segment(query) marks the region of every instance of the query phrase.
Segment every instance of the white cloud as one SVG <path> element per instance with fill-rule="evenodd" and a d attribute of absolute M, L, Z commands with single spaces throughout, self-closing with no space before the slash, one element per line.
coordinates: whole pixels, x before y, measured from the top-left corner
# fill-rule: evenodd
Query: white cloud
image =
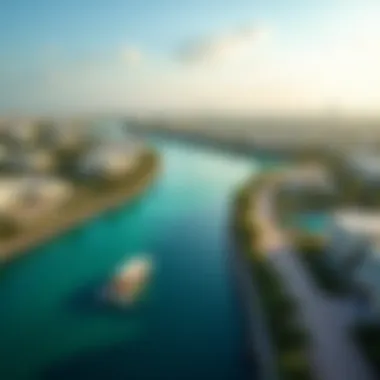
<path fill-rule="evenodd" d="M 127 47 L 123 49 L 122 48 L 121 56 L 122 60 L 129 66 L 133 66 L 137 65 L 141 63 L 143 58 L 142 52 L 138 49 L 134 47 Z"/>
<path fill-rule="evenodd" d="M 217 36 L 204 38 L 187 43 L 179 49 L 178 55 L 181 61 L 188 63 L 195 63 L 204 62 L 208 63 L 213 62 L 219 63 L 227 61 L 234 61 L 246 58 L 253 54 L 268 35 L 268 31 L 262 28 L 244 28 Z"/>

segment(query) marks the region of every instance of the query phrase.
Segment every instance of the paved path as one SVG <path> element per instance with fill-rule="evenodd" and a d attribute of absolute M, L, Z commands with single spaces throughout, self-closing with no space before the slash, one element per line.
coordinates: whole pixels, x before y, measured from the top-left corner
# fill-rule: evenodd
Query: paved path
<path fill-rule="evenodd" d="M 289 291 L 297 300 L 300 306 L 300 316 L 306 327 L 310 330 L 312 341 L 310 355 L 316 378 L 320 380 L 334 380 L 338 379 L 351 380 L 372 380 L 373 378 L 364 360 L 350 336 L 348 326 L 353 315 L 353 305 L 349 299 L 334 300 L 322 294 L 309 277 L 293 251 L 288 249 L 270 252 L 270 258 L 285 280 Z"/>
<path fill-rule="evenodd" d="M 255 209 L 261 219 L 265 221 L 264 225 L 266 237 L 261 242 L 268 253 L 271 261 L 284 279 L 284 283 L 290 293 L 298 302 L 300 306 L 300 318 L 306 328 L 310 331 L 311 337 L 310 356 L 316 380 L 371 380 L 375 379 L 364 359 L 351 338 L 348 327 L 353 319 L 355 311 L 353 302 L 349 299 L 332 299 L 321 292 L 305 269 L 294 251 L 287 242 L 285 236 L 277 229 L 271 205 L 272 196 L 270 188 L 264 190 L 259 198 L 259 203 Z"/>
<path fill-rule="evenodd" d="M 239 289 L 242 296 L 245 314 L 248 321 L 247 325 L 248 329 L 247 334 L 248 352 L 253 354 L 250 362 L 257 363 L 258 379 L 269 380 L 278 380 L 279 378 L 277 374 L 275 358 L 272 345 L 268 338 L 269 334 L 267 330 L 266 319 L 260 303 L 260 299 L 254 281 L 252 281 L 252 272 L 248 261 L 242 253 L 238 252 L 234 257 L 234 264 L 235 264 Z"/>

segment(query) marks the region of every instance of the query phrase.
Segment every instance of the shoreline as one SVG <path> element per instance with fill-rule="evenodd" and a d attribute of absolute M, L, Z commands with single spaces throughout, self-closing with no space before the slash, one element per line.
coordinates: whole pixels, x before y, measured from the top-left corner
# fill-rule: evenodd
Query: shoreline
<path fill-rule="evenodd" d="M 235 235 L 232 244 L 232 256 L 233 274 L 237 296 L 241 304 L 243 323 L 244 341 L 247 363 L 252 379 L 279 380 L 276 370 L 275 355 L 267 326 L 260 296 L 257 290 L 257 281 L 252 275 L 249 270 L 250 266 L 249 261 L 240 248 Z"/>
<path fill-rule="evenodd" d="M 268 209 L 266 203 L 259 200 L 262 190 L 270 191 L 270 185 L 277 180 L 279 173 L 273 170 L 272 172 L 264 173 L 243 185 L 236 195 L 232 218 L 232 227 L 235 231 L 235 235 L 239 250 L 237 254 L 241 262 L 241 276 L 245 275 L 247 279 L 245 290 L 249 291 L 249 282 L 255 293 L 255 302 L 258 306 L 258 315 L 261 326 L 255 325 L 257 320 L 253 322 L 252 331 L 252 337 L 255 341 L 259 351 L 255 354 L 259 357 L 262 376 L 277 379 L 299 377 L 307 379 L 312 378 L 308 354 L 309 344 L 309 333 L 303 324 L 291 322 L 297 319 L 299 305 L 291 292 L 284 291 L 284 282 L 267 254 L 277 246 L 272 243 L 277 240 L 270 230 L 266 232 L 268 223 L 271 217 L 265 215 Z M 293 361 L 292 357 L 298 357 L 297 361 Z M 253 212 L 257 215 L 253 219 Z"/>
<path fill-rule="evenodd" d="M 0 265 L 8 263 L 24 255 L 29 250 L 41 245 L 75 227 L 84 223 L 91 218 L 104 212 L 119 206 L 124 203 L 132 201 L 146 190 L 156 177 L 158 173 L 160 164 L 160 160 L 156 152 L 148 149 L 143 155 L 139 163 L 134 172 L 129 175 L 123 183 L 117 184 L 111 189 L 105 189 L 103 193 L 92 191 L 89 189 L 81 194 L 74 195 L 73 199 L 63 206 L 63 213 L 61 208 L 54 210 L 54 213 L 43 218 L 39 221 L 37 225 L 18 233 L 14 236 L 6 239 L 0 239 Z"/>
<path fill-rule="evenodd" d="M 238 193 L 232 205 L 230 216 L 230 228 L 232 232 L 232 238 L 234 274 L 238 295 L 243 309 L 246 351 L 250 363 L 254 362 L 257 365 L 251 377 L 255 378 L 273 380 L 279 380 L 280 378 L 277 368 L 277 352 L 272 340 L 271 332 L 267 322 L 267 317 L 264 308 L 262 297 L 259 290 L 258 280 L 252 270 L 252 263 L 247 252 L 249 252 L 247 237 L 246 233 L 242 234 L 242 227 L 239 221 L 242 214 Z M 251 180 L 241 188 L 245 194 L 243 201 L 247 201 L 248 191 L 251 185 Z"/>

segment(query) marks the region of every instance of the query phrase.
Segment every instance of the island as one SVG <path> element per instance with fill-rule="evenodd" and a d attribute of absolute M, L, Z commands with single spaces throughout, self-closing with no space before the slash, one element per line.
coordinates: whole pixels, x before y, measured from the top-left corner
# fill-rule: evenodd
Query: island
<path fill-rule="evenodd" d="M 0 133 L 0 262 L 7 262 L 20 256 L 35 246 L 42 244 L 56 236 L 79 225 L 97 214 L 108 211 L 136 198 L 140 194 L 152 183 L 158 172 L 160 162 L 158 155 L 152 147 L 131 136 L 113 139 L 108 139 L 98 133 L 90 123 L 78 125 L 78 121 L 67 121 L 61 123 L 44 120 L 2 124 Z"/>

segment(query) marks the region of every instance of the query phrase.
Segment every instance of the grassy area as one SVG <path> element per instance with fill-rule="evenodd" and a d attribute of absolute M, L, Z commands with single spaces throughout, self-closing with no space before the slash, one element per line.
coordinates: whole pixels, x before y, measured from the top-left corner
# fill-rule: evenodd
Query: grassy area
<path fill-rule="evenodd" d="M 301 260 L 309 271 L 318 287 L 323 291 L 331 295 L 346 295 L 349 291 L 349 284 L 342 278 L 330 267 L 326 261 L 324 242 L 320 238 L 304 235 L 300 235 L 295 240 L 295 244 L 298 253 Z"/>
<path fill-rule="evenodd" d="M 380 324 L 361 324 L 356 326 L 353 330 L 354 339 L 358 346 L 360 348 L 367 359 L 368 363 L 371 365 L 377 376 L 380 376 Z"/>
<path fill-rule="evenodd" d="M 251 200 L 255 193 L 261 189 L 272 176 L 265 173 L 257 182 L 251 183 L 241 189 L 236 198 L 234 214 L 234 225 L 238 242 L 251 261 L 252 276 L 258 289 L 262 306 L 265 313 L 271 340 L 277 355 L 276 359 L 280 378 L 286 380 L 308 380 L 312 378 L 309 364 L 308 351 L 308 335 L 303 326 L 297 321 L 298 307 L 296 303 L 287 293 L 281 278 L 272 265 L 265 256 L 265 252 L 259 252 L 255 246 L 255 242 L 260 233 L 260 225 L 252 221 L 250 217 L 253 206 Z"/>

